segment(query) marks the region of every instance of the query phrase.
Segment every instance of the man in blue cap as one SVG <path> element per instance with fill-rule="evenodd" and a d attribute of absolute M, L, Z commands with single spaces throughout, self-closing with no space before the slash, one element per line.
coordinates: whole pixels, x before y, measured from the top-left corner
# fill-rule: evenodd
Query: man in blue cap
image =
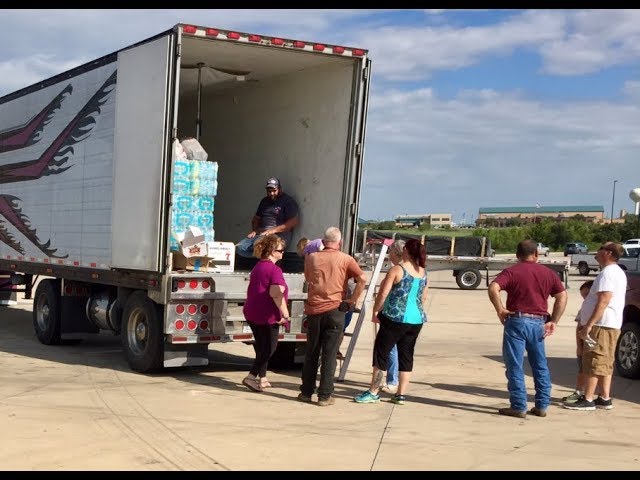
<path fill-rule="evenodd" d="M 290 244 L 293 228 L 298 224 L 298 206 L 295 200 L 289 195 L 283 192 L 280 181 L 275 177 L 270 177 L 265 184 L 267 194 L 260 202 L 251 222 L 252 231 L 244 238 L 236 244 L 236 251 L 238 255 L 249 258 L 253 258 L 253 245 L 255 241 L 259 236 L 271 234 L 276 234 L 284 240 L 286 245 Z"/>

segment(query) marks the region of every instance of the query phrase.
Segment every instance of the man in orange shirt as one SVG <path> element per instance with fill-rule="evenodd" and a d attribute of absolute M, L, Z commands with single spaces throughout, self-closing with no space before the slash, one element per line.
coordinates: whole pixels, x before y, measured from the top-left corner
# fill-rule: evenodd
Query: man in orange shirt
<path fill-rule="evenodd" d="M 316 381 L 319 359 L 322 354 L 320 381 L 317 391 L 319 407 L 335 404 L 333 394 L 336 365 L 336 356 L 344 327 L 345 313 L 339 309 L 344 294 L 346 282 L 351 278 L 355 279 L 356 285 L 352 295 L 344 301 L 354 305 L 366 287 L 366 278 L 364 273 L 353 257 L 340 251 L 343 236 L 337 227 L 329 227 L 325 232 L 323 239 L 324 249 L 306 256 L 304 267 L 305 279 L 308 285 L 308 293 L 305 309 L 308 323 L 306 356 L 302 372 L 302 383 L 298 400 L 311 403 L 313 394 L 316 389 Z"/>

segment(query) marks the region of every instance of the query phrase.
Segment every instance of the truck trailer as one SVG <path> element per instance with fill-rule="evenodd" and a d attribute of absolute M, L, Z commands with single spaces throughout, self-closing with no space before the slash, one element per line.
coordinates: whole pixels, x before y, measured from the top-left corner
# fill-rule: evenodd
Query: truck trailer
<path fill-rule="evenodd" d="M 341 227 L 345 252 L 354 253 L 363 159 L 371 63 L 365 49 L 253 34 L 181 23 L 162 33 L 0 98 L 0 270 L 10 272 L 13 285 L 22 285 L 27 299 L 33 293 L 33 324 L 38 340 L 46 345 L 77 342 L 102 331 L 119 334 L 126 359 L 133 371 L 146 372 L 167 367 L 206 365 L 211 342 L 252 342 L 253 336 L 241 312 L 250 271 L 232 263 L 191 270 L 175 263 L 176 165 L 175 142 L 193 136 L 208 153 L 207 162 L 216 162 L 216 179 L 192 177 L 193 185 L 218 184 L 209 194 L 212 240 L 232 247 L 250 231 L 250 223 L 269 177 L 279 177 L 283 190 L 297 200 L 301 217 L 286 251 L 283 268 L 289 288 L 290 327 L 282 327 L 277 355 L 289 363 L 300 359 L 306 339 L 304 278 L 294 248 L 299 237 L 317 238 L 330 226 Z"/>

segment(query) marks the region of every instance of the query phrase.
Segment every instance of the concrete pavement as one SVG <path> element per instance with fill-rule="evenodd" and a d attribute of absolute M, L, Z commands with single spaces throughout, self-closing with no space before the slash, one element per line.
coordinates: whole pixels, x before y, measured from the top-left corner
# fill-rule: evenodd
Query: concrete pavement
<path fill-rule="evenodd" d="M 253 350 L 243 343 L 211 346 L 210 364 L 207 368 L 168 370 L 161 374 L 143 375 L 131 372 L 122 356 L 118 337 L 97 335 L 79 345 L 50 347 L 39 344 L 33 332 L 30 301 L 21 300 L 16 307 L 0 307 L 0 461 L 5 470 L 633 470 L 640 468 L 640 407 L 640 382 L 614 377 L 612 392 L 615 408 L 610 411 L 578 412 L 561 409 L 558 400 L 572 391 L 575 378 L 574 318 L 581 302 L 577 288 L 584 278 L 571 273 L 568 308 L 555 335 L 547 340 L 547 351 L 552 372 L 554 402 L 547 417 L 518 419 L 496 415 L 497 408 L 509 405 L 501 353 L 501 327 L 488 300 L 485 285 L 474 291 L 459 291 L 450 272 L 431 272 L 427 323 L 416 347 L 415 366 L 407 403 L 401 407 L 384 400 L 378 404 L 356 405 L 351 397 L 368 387 L 371 373 L 372 326 L 365 321 L 345 382 L 336 383 L 336 405 L 325 407 L 297 402 L 300 370 L 270 372 L 273 389 L 257 395 L 240 384 L 251 363 Z M 533 381 L 527 377 L 531 402 L 533 406 Z"/>

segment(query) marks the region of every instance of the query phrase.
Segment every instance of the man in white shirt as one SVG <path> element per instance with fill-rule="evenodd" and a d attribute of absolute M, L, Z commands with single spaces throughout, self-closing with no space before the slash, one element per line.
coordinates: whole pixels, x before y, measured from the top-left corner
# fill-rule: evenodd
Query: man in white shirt
<path fill-rule="evenodd" d="M 583 346 L 582 367 L 587 379 L 585 393 L 577 402 L 562 404 L 565 408 L 576 410 L 594 410 L 598 408 L 613 409 L 610 393 L 616 346 L 622 324 L 627 284 L 626 274 L 617 263 L 623 252 L 622 245 L 612 242 L 606 242 L 599 249 L 595 257 L 600 267 L 600 271 L 581 307 L 579 337 L 584 341 Z M 596 386 L 600 385 L 600 396 L 594 399 Z"/>

